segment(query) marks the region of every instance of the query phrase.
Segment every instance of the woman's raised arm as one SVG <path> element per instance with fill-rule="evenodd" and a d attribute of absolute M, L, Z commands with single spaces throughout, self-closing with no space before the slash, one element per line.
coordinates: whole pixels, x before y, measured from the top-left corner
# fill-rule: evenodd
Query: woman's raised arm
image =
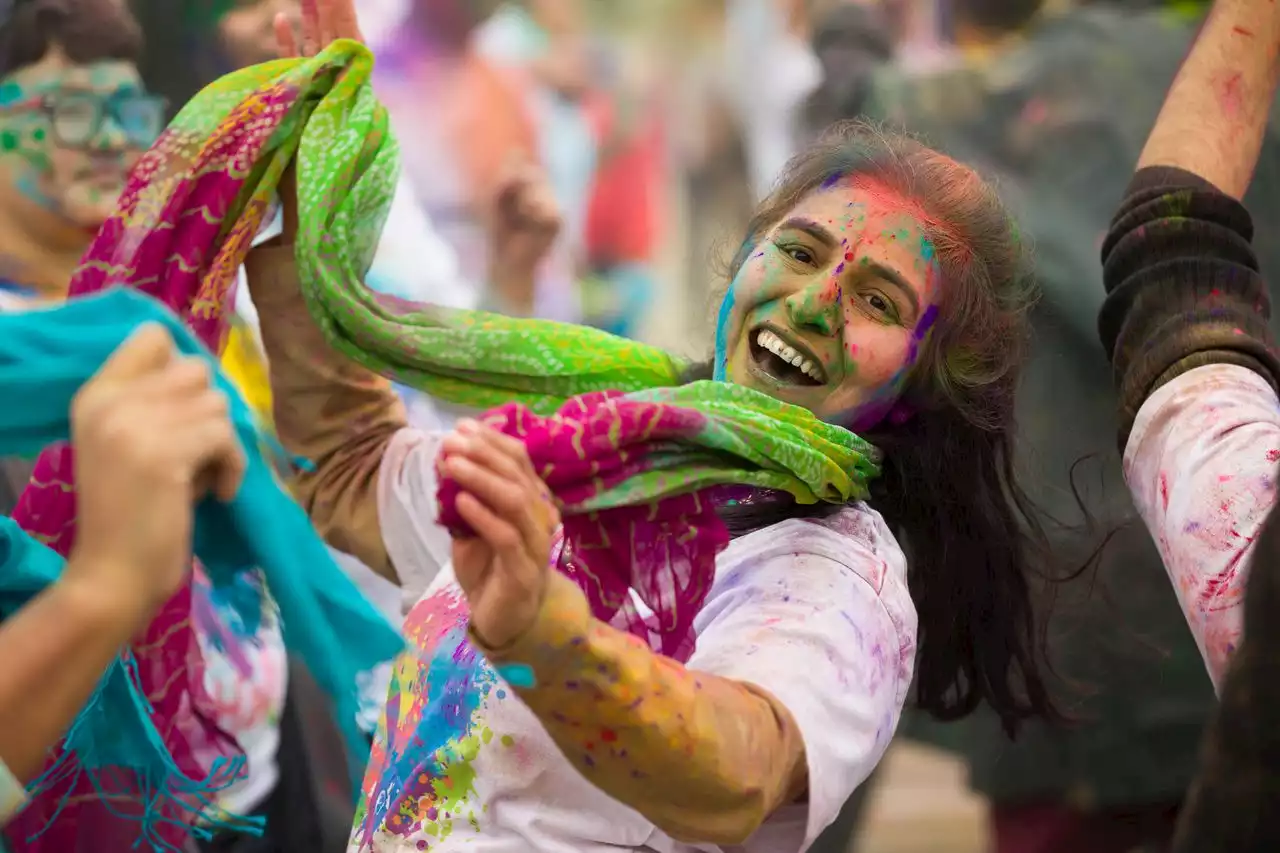
<path fill-rule="evenodd" d="M 1240 202 L 1255 167 L 1280 68 L 1275 60 L 1280 38 L 1280 8 L 1270 0 L 1219 0 L 1173 84 L 1103 247 L 1104 280 L 1108 293 L 1100 318 L 1100 334 L 1111 358 L 1120 392 L 1120 436 L 1127 480 L 1138 508 L 1157 544 L 1216 685 L 1241 638 L 1243 592 L 1257 530 L 1274 505 L 1276 463 L 1280 458 L 1280 425 L 1275 388 L 1280 387 L 1280 368 L 1269 329 L 1270 299 L 1252 247 L 1253 223 Z"/>

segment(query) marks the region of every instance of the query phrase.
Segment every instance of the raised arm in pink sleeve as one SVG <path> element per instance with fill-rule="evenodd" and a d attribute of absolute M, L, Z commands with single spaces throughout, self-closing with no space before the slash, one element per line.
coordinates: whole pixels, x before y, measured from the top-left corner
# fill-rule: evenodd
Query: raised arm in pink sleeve
<path fill-rule="evenodd" d="M 1220 687 L 1229 659 L 1242 637 L 1244 596 L 1255 538 L 1276 502 L 1276 476 L 1280 460 L 1280 403 L 1270 384 L 1254 371 L 1232 364 L 1202 366 L 1179 376 L 1157 389 L 1139 410 L 1124 456 L 1125 474 L 1138 509 L 1153 536 L 1216 688 Z"/>

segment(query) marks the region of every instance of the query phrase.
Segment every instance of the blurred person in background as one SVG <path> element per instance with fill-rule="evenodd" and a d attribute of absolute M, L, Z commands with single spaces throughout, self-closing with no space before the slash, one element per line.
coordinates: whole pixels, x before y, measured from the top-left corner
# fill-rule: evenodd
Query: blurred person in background
<path fill-rule="evenodd" d="M 492 4 L 481 0 L 412 0 L 400 25 L 388 28 L 382 42 L 372 44 L 378 56 L 374 82 L 401 139 L 414 141 L 402 147 L 402 170 L 435 229 L 452 248 L 464 280 L 484 284 L 480 302 L 487 308 L 508 314 L 574 320 L 578 314 L 573 263 L 562 249 L 534 258 L 492 255 L 490 239 L 512 198 L 512 184 L 537 179 L 543 155 L 536 120 L 529 107 L 528 79 L 475 47 L 476 31 L 492 11 Z M 493 245 L 507 252 L 505 242 Z"/>
<path fill-rule="evenodd" d="M 813 35 L 813 50 L 822 72 L 821 82 L 808 99 L 805 108 L 805 132 L 807 136 L 816 136 L 832 122 L 864 115 L 872 88 L 874 74 L 883 66 L 894 61 L 895 47 L 889 16 L 881 6 L 843 0 L 829 5 L 816 16 Z"/>
<path fill-rule="evenodd" d="M 610 58 L 600 61 L 599 94 L 588 102 L 589 115 L 599 144 L 598 160 L 588 203 L 584 239 L 588 275 L 583 281 L 584 323 L 626 337 L 637 337 L 653 306 L 655 292 L 654 267 L 657 262 L 663 224 L 672 209 L 664 186 L 671 163 L 668 154 L 668 127 L 661 90 L 649 69 L 644 68 L 617 43 Z"/>
<path fill-rule="evenodd" d="M 803 104 L 820 83 L 822 70 L 810 44 L 809 3 L 805 0 L 728 0 L 725 25 L 726 53 L 724 70 L 727 99 L 742 129 L 753 201 L 766 197 L 790 157 L 799 149 L 803 123 Z"/>
<path fill-rule="evenodd" d="M 730 48 L 724 35 L 725 17 L 724 3 L 711 0 L 690 3 L 688 17 L 672 25 L 665 38 L 672 41 L 683 39 L 689 54 L 681 66 L 678 82 L 667 87 L 674 93 L 672 131 L 673 166 L 679 173 L 685 237 L 682 277 L 686 287 L 685 314 L 695 339 L 710 333 L 715 304 L 706 271 L 720 255 L 729 255 L 736 246 L 723 247 L 725 237 L 743 231 L 754 203 L 748 172 L 743 130 L 729 99 L 723 67 Z"/>
<path fill-rule="evenodd" d="M 521 82 L 525 109 L 533 122 L 538 154 L 563 212 L 565 249 L 579 270 L 582 266 L 588 202 L 596 169 L 599 144 L 590 109 L 591 102 L 599 96 L 589 48 L 589 38 L 581 0 L 529 0 L 525 3 L 505 3 L 479 27 L 474 41 L 478 52 Z"/>
<path fill-rule="evenodd" d="M 478 31 L 478 50 L 527 81 L 528 104 L 539 139 L 539 149 L 564 217 L 563 246 L 581 283 L 581 314 L 584 322 L 620 335 L 634 336 L 648 309 L 653 289 L 651 264 L 655 250 L 662 163 L 663 132 L 647 96 L 634 81 L 625 51 L 616 38 L 611 42 L 590 29 L 582 0 L 531 0 L 503 5 Z"/>
<path fill-rule="evenodd" d="M 956 749 L 968 759 L 972 787 L 990 798 L 994 849 L 1001 853 L 1164 851 L 1169 847 L 1177 814 L 1195 768 L 1201 730 L 1213 705 L 1213 692 L 1158 555 L 1144 528 L 1136 524 L 1115 447 L 1114 389 L 1105 355 L 1096 345 L 1095 321 L 1104 291 L 1080 283 L 1100 280 L 1097 252 L 1124 185 L 1192 35 L 1194 23 L 1183 15 L 1126 4 L 1093 3 L 1057 12 L 1042 11 L 1035 0 L 966 0 L 953 8 L 959 62 L 949 69 L 914 78 L 888 68 L 878 77 L 870 111 L 923 134 L 931 143 L 1000 177 L 1001 190 L 1033 244 L 1043 297 L 1033 316 L 1037 339 L 1019 397 L 1023 447 L 1038 448 L 1019 461 L 1041 484 L 1034 497 L 1063 524 L 1055 538 L 1058 552 L 1084 561 L 1101 537 L 1071 530 L 1082 522 L 1072 496 L 1077 487 L 1094 519 L 1093 532 L 1115 531 L 1101 552 L 1099 568 L 1062 589 L 1048 630 L 1061 674 L 1081 687 L 1074 725 L 1062 729 L 1035 725 L 1010 744 L 989 714 L 949 728 L 906 726 L 905 731 Z M 1276 220 L 1277 163 L 1264 157 L 1251 198 L 1259 229 Z M 1260 246 L 1264 270 L 1280 269 L 1273 244 Z"/>
<path fill-rule="evenodd" d="M 72 272 L 101 223 L 110 215 L 132 165 L 158 134 L 164 123 L 164 103 L 147 92 L 135 65 L 141 49 L 141 33 L 125 11 L 107 0 L 28 3 L 0 23 L 0 311 L 64 299 Z M 11 462 L 0 477 L 0 512 L 10 512 L 30 473 L 31 465 Z"/>

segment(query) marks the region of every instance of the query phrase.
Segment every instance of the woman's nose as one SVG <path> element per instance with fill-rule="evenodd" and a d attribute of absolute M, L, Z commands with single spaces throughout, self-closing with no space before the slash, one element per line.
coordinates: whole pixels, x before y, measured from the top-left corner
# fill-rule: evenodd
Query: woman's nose
<path fill-rule="evenodd" d="M 839 285 L 829 280 L 814 281 L 786 298 L 785 303 L 788 316 L 794 328 L 810 328 L 825 336 L 832 336 L 838 327 L 840 307 Z"/>

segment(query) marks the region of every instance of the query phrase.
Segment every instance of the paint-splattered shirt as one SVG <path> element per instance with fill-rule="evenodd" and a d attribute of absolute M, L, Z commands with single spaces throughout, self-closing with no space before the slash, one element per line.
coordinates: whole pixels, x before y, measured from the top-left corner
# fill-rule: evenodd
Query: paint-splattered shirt
<path fill-rule="evenodd" d="M 1276 503 L 1276 477 L 1280 454 L 1280 402 L 1271 386 L 1256 372 L 1236 365 L 1222 364 L 1199 367 L 1180 375 L 1155 391 L 1140 408 L 1124 454 L 1125 474 L 1137 506 L 1155 540 L 1215 686 L 1219 688 L 1230 656 L 1240 641 L 1243 628 L 1244 594 L 1255 537 Z"/>
<path fill-rule="evenodd" d="M 403 583 L 408 614 L 404 629 L 412 650 L 398 662 L 366 775 L 350 851 L 580 851 L 651 850 L 672 853 L 723 848 L 678 843 L 641 814 L 595 787 L 568 759 L 515 689 L 523 686 L 505 681 L 468 641 L 468 608 L 450 567 L 450 538 L 434 521 L 438 437 L 406 428 L 393 437 L 383 458 L 378 487 L 378 515 L 387 552 Z M 858 504 L 824 520 L 792 519 L 737 539 L 719 556 L 715 583 L 697 620 L 698 646 L 687 668 L 752 685 L 778 699 L 796 724 L 807 764 L 807 797 L 773 812 L 738 850 L 775 852 L 804 850 L 833 819 L 847 798 L 875 767 L 892 737 L 912 676 L 917 618 L 908 592 L 904 555 L 877 512 Z M 603 756 L 595 773 L 626 772 L 626 734 L 585 731 L 581 748 Z M 611 667 L 643 671 L 662 662 L 640 644 L 615 643 L 601 655 L 581 654 L 584 662 L 608 657 Z M 593 692 L 572 693 L 573 679 L 563 674 L 565 718 L 592 718 L 580 706 Z M 575 588 L 554 605 L 572 617 Z M 704 772 L 694 752 L 687 771 L 692 779 Z M 669 718 L 682 714 L 684 706 L 672 699 Z"/>
<path fill-rule="evenodd" d="M 204 661 L 204 685 L 210 707 L 220 728 L 234 736 L 248 761 L 249 774 L 221 795 L 217 806 L 234 814 L 249 814 L 261 806 L 275 788 L 279 777 L 277 758 L 280 741 L 279 725 L 287 688 L 287 656 L 276 607 L 258 573 L 242 576 L 226 589 L 215 589 L 199 566 L 193 576 L 193 616 Z M 233 602 L 259 602 L 261 616 L 256 624 L 246 624 Z"/>

